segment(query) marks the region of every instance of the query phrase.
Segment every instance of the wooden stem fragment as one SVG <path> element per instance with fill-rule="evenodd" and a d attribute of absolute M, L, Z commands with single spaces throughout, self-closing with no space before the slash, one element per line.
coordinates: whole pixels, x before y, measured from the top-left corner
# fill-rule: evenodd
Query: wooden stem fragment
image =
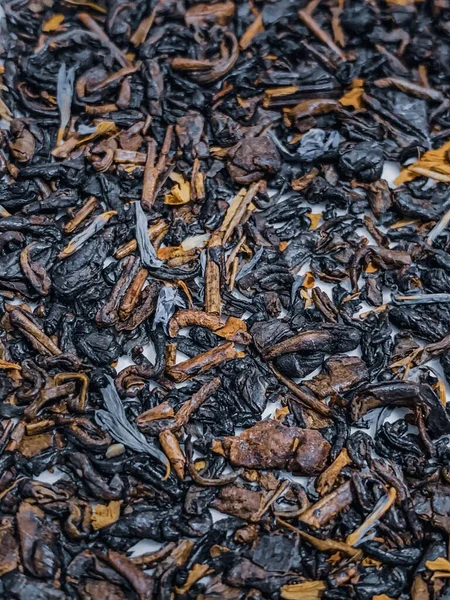
<path fill-rule="evenodd" d="M 91 32 L 95 34 L 100 41 L 106 46 L 107 46 L 115 60 L 123 67 L 131 67 L 132 63 L 122 52 L 109 38 L 105 32 L 89 14 L 84 12 L 77 15 L 80 20 Z"/>
<path fill-rule="evenodd" d="M 220 293 L 224 262 L 224 254 L 222 242 L 222 234 L 216 230 L 212 235 L 207 248 L 207 262 L 205 278 L 205 313 L 221 315 L 221 297 Z"/>
<path fill-rule="evenodd" d="M 235 350 L 233 341 L 223 344 L 185 361 L 179 364 L 166 369 L 166 375 L 176 382 L 183 382 L 191 377 L 207 371 L 218 365 L 225 361 L 241 357 L 243 354 Z"/>
<path fill-rule="evenodd" d="M 61 351 L 52 341 L 30 318 L 26 316 L 24 312 L 19 309 L 15 309 L 10 313 L 9 317 L 12 325 L 18 328 L 21 332 L 30 342 L 33 347 L 41 354 L 45 356 L 56 356 L 62 353 Z"/>
<path fill-rule="evenodd" d="M 328 33 L 322 29 L 312 15 L 313 10 L 317 6 L 317 2 L 314 0 L 306 8 L 299 11 L 298 13 L 300 18 L 305 24 L 314 34 L 319 39 L 324 43 L 343 61 L 347 60 L 345 53 L 336 45 Z"/>
<path fill-rule="evenodd" d="M 159 438 L 162 448 L 175 472 L 180 479 L 183 480 L 185 475 L 185 470 L 186 460 L 181 449 L 177 438 L 174 433 L 168 429 L 166 429 L 159 434 Z"/>
<path fill-rule="evenodd" d="M 152 207 L 156 197 L 157 183 L 159 177 L 164 170 L 166 165 L 168 153 L 169 153 L 173 135 L 173 125 L 168 125 L 159 157 L 156 163 L 157 144 L 152 138 L 148 142 L 148 148 L 146 164 L 144 174 L 144 181 L 141 204 L 143 208 L 148 210 Z"/>

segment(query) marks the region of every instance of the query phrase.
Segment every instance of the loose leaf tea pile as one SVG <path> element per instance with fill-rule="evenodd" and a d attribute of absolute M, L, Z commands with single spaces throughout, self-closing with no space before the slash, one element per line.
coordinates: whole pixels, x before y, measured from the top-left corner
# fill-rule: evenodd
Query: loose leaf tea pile
<path fill-rule="evenodd" d="M 15 600 L 433 600 L 450 598 L 450 415 L 446 403 L 446 380 L 450 379 L 450 4 L 445 0 L 244 0 L 201 3 L 191 0 L 4 0 L 0 14 L 0 599 Z M 401 167 L 393 188 L 382 176 L 386 161 Z"/>

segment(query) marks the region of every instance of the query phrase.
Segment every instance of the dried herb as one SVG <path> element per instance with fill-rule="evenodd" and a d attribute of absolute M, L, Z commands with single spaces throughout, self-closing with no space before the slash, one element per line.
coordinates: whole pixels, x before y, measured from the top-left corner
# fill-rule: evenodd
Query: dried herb
<path fill-rule="evenodd" d="M 0 4 L 0 596 L 8 600 L 433 600 L 450 598 L 450 494 L 448 385 L 450 381 L 450 104 L 449 100 L 450 6 L 445 0 L 260 0 L 166 1 L 15 0 Z"/>

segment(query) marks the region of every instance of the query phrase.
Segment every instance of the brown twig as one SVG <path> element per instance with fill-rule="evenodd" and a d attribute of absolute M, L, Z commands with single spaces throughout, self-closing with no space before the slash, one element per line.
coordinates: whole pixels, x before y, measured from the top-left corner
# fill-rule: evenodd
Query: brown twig
<path fill-rule="evenodd" d="M 87 13 L 82 12 L 77 15 L 80 20 L 91 32 L 95 34 L 100 41 L 106 46 L 107 46 L 115 60 L 123 67 L 131 67 L 132 63 L 122 52 L 109 38 L 105 32 L 91 16 Z"/>
<path fill-rule="evenodd" d="M 347 60 L 345 53 L 336 45 L 328 33 L 321 28 L 317 22 L 312 16 L 312 13 L 318 4 L 317 0 L 313 0 L 306 8 L 299 11 L 298 14 L 300 18 L 316 37 L 324 43 L 343 61 Z"/>

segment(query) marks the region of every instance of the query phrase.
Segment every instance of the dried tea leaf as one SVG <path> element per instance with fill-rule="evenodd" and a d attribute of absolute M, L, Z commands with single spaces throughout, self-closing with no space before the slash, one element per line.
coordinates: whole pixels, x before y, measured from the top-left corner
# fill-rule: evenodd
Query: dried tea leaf
<path fill-rule="evenodd" d="M 107 385 L 101 389 L 106 410 L 102 409 L 96 411 L 95 416 L 96 423 L 101 427 L 107 430 L 116 441 L 140 453 L 146 453 L 152 456 L 168 468 L 168 461 L 165 455 L 153 445 L 149 443 L 141 432 L 128 421 L 123 405 L 117 393 L 113 380 L 107 376 Z"/>
<path fill-rule="evenodd" d="M 51 32 L 57 30 L 64 20 L 64 15 L 59 13 L 57 13 L 51 16 L 42 26 L 42 31 L 46 33 Z"/>
<path fill-rule="evenodd" d="M 244 33 L 239 42 L 239 45 L 242 50 L 246 50 L 251 44 L 255 36 L 264 31 L 264 27 L 262 13 L 259 13 L 254 20 Z"/>
<path fill-rule="evenodd" d="M 193 585 L 198 581 L 202 579 L 207 575 L 210 570 L 208 565 L 199 564 L 195 564 L 192 569 L 188 573 L 186 581 L 182 587 L 175 587 L 177 594 L 183 594 L 190 590 Z"/>
<path fill-rule="evenodd" d="M 162 261 L 157 258 L 156 252 L 150 240 L 148 229 L 147 219 L 139 201 L 135 203 L 136 225 L 136 239 L 142 263 L 145 267 L 152 268 L 158 267 L 162 265 Z"/>
<path fill-rule="evenodd" d="M 75 68 L 73 67 L 67 69 L 66 64 L 62 63 L 58 73 L 57 92 L 57 101 L 60 114 L 60 125 L 57 138 L 57 145 L 60 145 L 64 136 L 65 131 L 70 119 L 72 99 L 73 95 L 75 72 Z"/>
<path fill-rule="evenodd" d="M 429 150 L 423 154 L 421 158 L 401 171 L 400 175 L 396 179 L 394 183 L 400 185 L 406 182 L 411 181 L 420 175 L 425 175 L 439 181 L 450 182 L 450 162 L 446 159 L 450 150 L 450 142 L 446 142 L 439 148 L 435 150 Z"/>
<path fill-rule="evenodd" d="M 301 583 L 295 584 L 285 585 L 281 587 L 281 593 L 280 595 L 283 600 L 317 600 L 322 597 L 322 593 L 327 587 L 326 582 L 322 581 L 306 581 Z"/>
<path fill-rule="evenodd" d="M 92 528 L 96 531 L 108 526 L 114 523 L 119 519 L 120 515 L 120 511 L 122 502 L 113 500 L 106 505 L 102 504 L 98 504 L 94 505 L 92 515 Z"/>
<path fill-rule="evenodd" d="M 72 151 L 76 148 L 100 137 L 110 137 L 118 133 L 117 127 L 113 121 L 101 121 L 96 127 L 96 131 L 90 134 L 73 137 L 68 139 L 62 144 L 50 152 L 55 158 L 67 158 Z"/>
<path fill-rule="evenodd" d="M 190 183 L 187 181 L 180 175 L 176 173 L 171 173 L 170 178 L 177 182 L 171 189 L 171 193 L 165 195 L 164 203 L 168 205 L 173 205 L 178 206 L 183 205 L 187 203 L 191 200 L 191 190 Z"/>
<path fill-rule="evenodd" d="M 450 574 L 450 561 L 443 557 L 440 557 L 432 561 L 426 561 L 426 566 L 429 570 L 434 571 L 438 571 L 449 572 Z"/>

